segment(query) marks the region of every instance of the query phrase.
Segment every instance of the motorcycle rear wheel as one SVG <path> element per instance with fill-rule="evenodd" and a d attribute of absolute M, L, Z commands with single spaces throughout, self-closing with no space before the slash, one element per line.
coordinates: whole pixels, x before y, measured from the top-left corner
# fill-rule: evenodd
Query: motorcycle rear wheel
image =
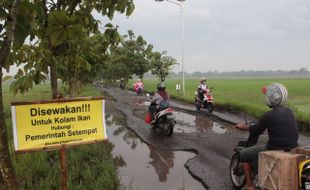
<path fill-rule="evenodd" d="M 195 100 L 195 104 L 197 112 L 198 111 L 200 111 L 201 105 L 199 101 L 197 100 Z"/>
<path fill-rule="evenodd" d="M 167 130 L 166 133 L 167 136 L 172 136 L 173 132 L 173 126 L 171 125 L 169 125 Z"/>
<path fill-rule="evenodd" d="M 235 153 L 232 157 L 231 159 L 230 166 L 230 178 L 233 185 L 236 189 L 240 189 L 241 188 L 245 185 L 246 181 L 243 171 L 243 169 L 241 163 L 239 162 L 239 158 L 240 154 L 239 153 Z"/>
<path fill-rule="evenodd" d="M 175 121 L 167 118 L 165 118 L 162 128 L 165 135 L 170 136 L 173 134 L 174 122 Z"/>

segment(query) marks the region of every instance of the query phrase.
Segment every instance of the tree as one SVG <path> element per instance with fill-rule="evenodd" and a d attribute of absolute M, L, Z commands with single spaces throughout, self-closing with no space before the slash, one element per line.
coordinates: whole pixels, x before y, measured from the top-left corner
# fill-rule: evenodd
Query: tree
<path fill-rule="evenodd" d="M 110 25 L 106 25 L 106 33 L 104 34 L 99 33 L 89 37 L 85 37 L 75 41 L 78 45 L 74 49 L 70 48 L 70 52 L 67 53 L 61 57 L 60 62 L 63 64 L 59 64 L 57 70 L 59 76 L 67 86 L 67 91 L 71 98 L 78 95 L 85 83 L 90 83 L 98 74 L 101 69 L 104 68 L 104 60 L 106 60 L 106 52 L 109 46 L 119 42 L 119 37 L 114 35 L 118 35 L 117 29 Z"/>
<path fill-rule="evenodd" d="M 70 89 L 76 89 L 76 79 L 80 70 L 87 71 L 91 68 L 82 55 L 85 51 L 83 48 L 83 40 L 93 34 L 99 32 L 98 28 L 99 20 L 97 20 L 92 16 L 92 12 L 95 10 L 103 16 L 107 16 L 111 20 L 115 12 L 125 13 L 128 17 L 134 10 L 134 5 L 132 0 L 126 0 L 104 1 L 96 0 L 92 1 L 68 0 L 56 1 L 58 2 L 42 0 L 43 1 L 39 1 L 38 13 L 43 13 L 37 18 L 38 26 L 33 32 L 37 38 L 37 42 L 30 48 L 34 50 L 31 55 L 25 55 L 25 52 L 19 52 L 16 54 L 26 57 L 23 60 L 28 71 L 35 70 L 38 72 L 50 72 L 51 86 L 53 97 L 57 96 L 58 91 L 57 80 L 57 70 L 61 69 L 70 70 L 71 76 L 65 75 L 68 78 L 63 78 L 67 83 Z M 23 74 L 16 76 L 16 80 L 25 80 L 26 77 L 29 82 L 36 77 L 32 76 L 34 72 L 24 72 Z M 29 86 L 19 85 L 17 84 L 23 84 L 23 82 L 17 82 L 13 84 L 13 88 L 20 92 L 27 91 Z M 107 26 L 108 30 L 104 33 L 108 35 L 114 32 L 113 27 Z M 41 54 L 41 53 L 49 55 L 45 57 L 35 56 Z M 38 82 L 45 79 L 42 77 L 37 77 Z M 36 57 L 36 59 L 29 60 L 30 57 Z M 40 68 L 43 70 L 38 70 Z"/>
<path fill-rule="evenodd" d="M 2 177 L 4 184 L 1 184 L 0 183 L 0 187 L 4 185 L 8 186 L 8 188 L 13 189 L 18 189 L 19 186 L 10 156 L 9 145 L 8 147 L 7 131 L 4 112 L 2 90 L 2 77 L 3 75 L 2 70 L 5 66 L 11 50 L 11 46 L 15 35 L 15 31 L 19 8 L 22 0 L 15 0 L 13 1 L 1 1 L 0 12 L 0 23 L 4 23 L 0 29 L 1 38 L 0 45 L 1 49 L 0 50 L 0 169 L 1 173 L 0 177 Z"/>
<path fill-rule="evenodd" d="M 105 65 L 105 67 L 102 71 L 101 76 L 102 74 L 102 78 L 106 79 L 115 80 L 121 78 L 125 78 L 125 82 L 126 81 L 130 78 L 132 74 L 128 63 L 128 66 L 125 61 L 126 60 L 126 56 L 122 47 L 115 46 L 111 46 L 109 50 L 110 54 L 107 57 L 107 61 Z"/>
<path fill-rule="evenodd" d="M 120 44 L 116 46 L 110 46 L 109 51 L 108 60 L 106 65 L 106 69 L 103 73 L 104 78 L 115 79 L 124 78 L 126 82 L 133 75 L 143 78 L 144 73 L 148 72 L 150 67 L 150 57 L 152 53 L 153 46 L 145 41 L 142 36 L 136 37 L 133 31 L 129 30 L 127 34 L 122 36 Z"/>
<path fill-rule="evenodd" d="M 301 68 L 298 70 L 300 75 L 305 75 L 303 76 L 309 75 L 310 72 L 306 69 L 308 68 Z"/>
<path fill-rule="evenodd" d="M 150 57 L 153 47 L 153 45 L 147 43 L 140 35 L 136 37 L 133 31 L 129 29 L 128 34 L 129 35 L 124 35 L 123 38 L 122 43 L 122 47 L 124 51 L 123 62 L 128 66 L 130 70 L 132 75 L 134 74 L 140 78 L 143 78 L 144 73 L 146 73 L 149 69 L 150 61 Z"/>
<path fill-rule="evenodd" d="M 98 31 L 98 27 L 99 21 L 92 16 L 92 11 L 95 10 L 101 14 L 112 19 L 115 12 L 125 13 L 128 17 L 134 10 L 134 5 L 132 0 L 123 0 L 103 1 L 97 0 L 91 1 L 69 0 L 58 0 L 58 2 L 46 0 L 25 1 L 19 0 L 0 0 L 0 100 L 0 163 L 1 177 L 8 188 L 14 189 L 18 189 L 18 183 L 14 169 L 11 161 L 4 115 L 2 91 L 2 68 L 8 69 L 13 63 L 24 64 L 24 69 L 19 71 L 15 77 L 16 81 L 12 84 L 11 89 L 16 93 L 19 91 L 23 93 L 32 87 L 33 81 L 37 84 L 46 79 L 44 74 L 50 72 L 51 76 L 51 87 L 54 98 L 58 91 L 56 66 L 62 64 L 69 56 L 67 67 L 74 67 L 76 66 L 72 59 L 80 61 L 77 65 L 82 64 L 86 65 L 86 61 L 82 61 L 83 58 L 78 56 L 79 51 L 63 51 L 66 50 L 71 50 L 80 46 L 80 36 L 88 36 Z M 24 44 L 25 38 L 30 35 L 30 40 L 34 40 L 34 44 L 29 44 L 19 48 Z M 4 184 L 0 182 L 1 189 Z M 83 67 L 87 69 L 87 66 Z"/>
<path fill-rule="evenodd" d="M 93 36 L 89 37 L 89 40 L 87 40 L 89 44 L 89 50 L 91 50 L 92 51 L 87 51 L 83 54 L 85 58 L 91 66 L 91 70 L 87 71 L 84 72 L 79 74 L 79 78 L 80 78 L 82 83 L 89 83 L 93 82 L 96 77 L 99 77 L 100 72 L 104 69 L 106 68 L 107 54 L 109 47 L 119 43 L 120 38 L 117 31 L 117 28 L 113 28 L 113 26 L 109 26 L 112 27 L 107 30 L 106 29 L 106 34 L 102 34 L 98 33 Z M 112 35 L 117 35 L 117 37 L 116 37 Z"/>
<path fill-rule="evenodd" d="M 168 76 L 172 69 L 172 66 L 176 64 L 178 64 L 177 63 L 176 59 L 170 56 L 166 56 L 167 52 L 166 51 L 162 52 L 163 53 L 157 52 L 153 53 L 151 63 L 151 72 L 152 74 L 157 76 L 161 82 L 165 81 L 166 77 Z"/>

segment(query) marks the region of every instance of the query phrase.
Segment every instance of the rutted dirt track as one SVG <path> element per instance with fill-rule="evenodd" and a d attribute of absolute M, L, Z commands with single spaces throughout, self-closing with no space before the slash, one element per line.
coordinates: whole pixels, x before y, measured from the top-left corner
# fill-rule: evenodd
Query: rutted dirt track
<path fill-rule="evenodd" d="M 234 129 L 232 124 L 227 122 L 221 122 L 221 125 L 225 127 L 226 131 L 225 133 L 217 133 L 211 131 L 213 121 L 215 120 L 220 122 L 219 118 L 226 118 L 232 122 L 236 122 L 243 121 L 243 119 L 236 116 L 231 116 L 226 114 L 216 113 L 210 115 L 203 113 L 195 113 L 193 109 L 190 105 L 184 105 L 174 102 L 172 103 L 175 108 L 178 109 L 186 110 L 201 117 L 206 117 L 201 125 L 206 127 L 205 133 L 200 131 L 188 133 L 176 132 L 170 137 L 163 135 L 157 135 L 151 132 L 142 118 L 148 107 L 140 104 L 140 102 L 144 102 L 147 98 L 146 96 L 137 96 L 127 91 L 112 87 L 105 87 L 105 88 L 98 86 L 99 90 L 107 92 L 114 99 L 113 104 L 114 109 L 121 111 L 126 118 L 127 127 L 136 133 L 145 143 L 149 144 L 158 149 L 175 150 L 190 151 L 196 153 L 196 156 L 186 162 L 185 166 L 192 175 L 197 179 L 201 181 L 206 188 L 218 190 L 219 189 L 233 189 L 229 176 L 229 162 L 233 153 L 233 149 L 239 140 L 247 138 L 247 133 L 238 131 Z M 260 137 L 260 141 L 266 141 L 266 136 Z"/>

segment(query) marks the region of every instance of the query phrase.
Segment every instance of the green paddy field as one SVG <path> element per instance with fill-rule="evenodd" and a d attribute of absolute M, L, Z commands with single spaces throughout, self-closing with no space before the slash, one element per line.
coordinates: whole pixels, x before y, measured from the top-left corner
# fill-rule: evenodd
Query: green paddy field
<path fill-rule="evenodd" d="M 262 78 L 251 78 L 215 79 L 212 78 L 207 81 L 208 86 L 213 88 L 212 94 L 213 92 L 214 103 L 217 108 L 223 108 L 232 111 L 244 111 L 256 117 L 260 117 L 263 113 L 269 109 L 264 103 L 264 96 L 261 91 L 263 86 L 276 82 L 281 83 L 287 87 L 289 94 L 289 100 L 287 105 L 294 110 L 301 128 L 306 128 L 310 130 L 310 78 L 268 78 L 270 79 Z M 199 79 L 185 79 L 185 96 L 182 96 L 182 93 L 176 91 L 175 87 L 178 82 L 182 84 L 182 79 L 167 79 L 165 82 L 167 89 L 172 97 L 190 102 L 193 102 L 194 98 L 194 93 L 199 85 Z M 158 80 L 156 79 L 144 79 L 145 86 L 145 90 L 150 91 L 155 91 Z"/>

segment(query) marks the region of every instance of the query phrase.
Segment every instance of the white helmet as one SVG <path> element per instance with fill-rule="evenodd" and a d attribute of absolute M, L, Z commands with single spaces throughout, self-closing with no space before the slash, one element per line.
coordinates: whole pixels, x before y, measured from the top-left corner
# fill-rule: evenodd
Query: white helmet
<path fill-rule="evenodd" d="M 200 79 L 200 83 L 205 82 L 206 82 L 207 79 L 204 77 Z"/>
<path fill-rule="evenodd" d="M 274 83 L 270 85 L 266 88 L 265 99 L 265 103 L 270 107 L 275 107 L 283 105 L 286 101 L 288 97 L 288 92 L 285 86 L 279 83 Z"/>

